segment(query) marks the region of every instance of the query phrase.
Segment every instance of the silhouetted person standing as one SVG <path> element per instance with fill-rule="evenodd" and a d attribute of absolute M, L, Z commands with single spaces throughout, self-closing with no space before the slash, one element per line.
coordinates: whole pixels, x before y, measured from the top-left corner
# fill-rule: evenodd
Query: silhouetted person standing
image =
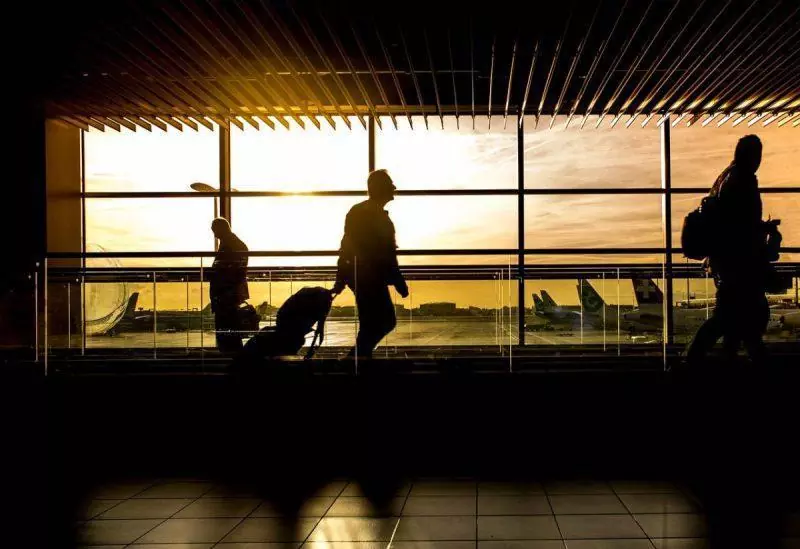
<path fill-rule="evenodd" d="M 725 353 L 728 358 L 735 356 L 742 342 L 753 362 L 765 359 L 765 348 L 762 337 L 769 320 L 769 308 L 765 293 L 766 275 L 769 262 L 766 240 L 769 225 L 762 221 L 762 203 L 755 174 L 761 164 L 762 146 L 760 139 L 753 134 L 741 138 L 737 144 L 733 161 L 715 181 L 710 194 L 717 197 L 718 214 L 714 233 L 717 237 L 716 252 L 706 260 L 717 288 L 715 309 L 712 316 L 699 329 L 687 351 L 687 359 L 692 362 L 703 358 L 713 347 L 719 338 L 723 336 Z"/>
<path fill-rule="evenodd" d="M 218 349 L 224 353 L 236 353 L 242 349 L 239 320 L 239 306 L 249 298 L 247 279 L 248 256 L 243 253 L 248 251 L 247 246 L 233 233 L 229 223 L 225 218 L 215 218 L 211 226 L 212 231 L 219 242 L 219 247 L 209 272 L 211 308 L 215 315 L 216 340 Z"/>
<path fill-rule="evenodd" d="M 408 288 L 398 264 L 396 249 L 395 228 L 384 207 L 393 199 L 396 188 L 386 170 L 376 170 L 369 174 L 367 183 L 369 199 L 352 207 L 346 217 L 338 264 L 338 271 L 333 293 L 339 295 L 347 285 L 355 294 L 360 323 L 355 347 L 349 355 L 370 358 L 375 347 L 396 325 L 396 315 L 388 286 L 394 286 L 402 297 L 408 297 Z"/>

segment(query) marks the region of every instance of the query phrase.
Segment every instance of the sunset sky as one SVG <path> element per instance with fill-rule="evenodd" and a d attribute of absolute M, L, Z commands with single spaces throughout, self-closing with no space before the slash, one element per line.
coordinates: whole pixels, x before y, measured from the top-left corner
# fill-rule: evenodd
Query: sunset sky
<path fill-rule="evenodd" d="M 414 119 L 414 131 L 401 116 L 397 131 L 386 117 L 376 137 L 376 166 L 388 169 L 399 189 L 513 189 L 517 187 L 516 118 L 493 117 L 490 130 L 486 116 L 477 118 L 475 131 L 470 118 L 445 118 L 445 129 L 433 115 L 426 130 L 421 116 Z M 595 128 L 591 118 L 582 131 L 575 120 L 566 131 L 561 116 L 550 131 L 548 118 L 541 120 L 538 129 L 526 117 L 524 141 L 525 183 L 530 188 L 660 187 L 660 135 L 653 124 Z M 231 130 L 232 186 L 240 191 L 363 190 L 368 169 L 367 132 L 354 122 L 352 131 L 344 126 L 286 130 L 278 124 L 275 130 Z M 218 135 L 203 128 L 198 131 L 88 131 L 85 136 L 86 188 L 88 192 L 186 192 L 195 180 L 218 186 Z M 583 196 L 527 196 L 525 204 L 525 239 L 527 248 L 578 247 L 661 247 L 661 196 L 587 195 Z M 197 198 L 144 199 L 86 199 L 87 243 L 111 251 L 206 251 L 214 249 L 209 226 L 213 213 L 213 199 Z M 387 207 L 397 228 L 400 249 L 513 248 L 517 245 L 517 196 L 414 197 L 399 197 Z M 673 187 L 709 187 L 730 159 L 737 139 L 747 133 L 757 133 L 764 143 L 764 161 L 758 175 L 761 187 L 800 185 L 800 131 L 789 127 L 727 126 L 679 127 L 672 129 Z M 232 227 L 252 250 L 337 250 L 341 238 L 344 215 L 360 197 L 302 197 L 232 198 Z M 419 282 L 419 301 L 445 300 L 488 307 L 494 300 L 490 285 L 434 285 L 427 289 Z M 781 218 L 785 246 L 800 246 L 800 195 L 765 195 L 765 215 Z M 498 263 L 498 257 L 401 257 L 401 263 Z M 699 195 L 676 195 L 673 200 L 673 225 L 676 232 L 684 215 L 699 202 Z M 286 264 L 335 264 L 333 258 L 252 259 L 251 265 Z M 551 258 L 530 258 L 530 262 L 614 262 L 612 257 Z M 574 281 L 551 293 L 565 297 L 574 292 Z M 191 293 L 199 300 L 199 287 Z M 655 261 L 653 257 L 632 260 Z"/>

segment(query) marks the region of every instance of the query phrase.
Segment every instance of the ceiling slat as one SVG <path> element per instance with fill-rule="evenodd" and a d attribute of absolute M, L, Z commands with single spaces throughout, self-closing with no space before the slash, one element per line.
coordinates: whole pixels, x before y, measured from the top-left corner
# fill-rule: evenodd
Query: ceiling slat
<path fill-rule="evenodd" d="M 793 128 L 797 105 L 792 104 L 800 94 L 800 3 L 783 0 L 762 0 L 742 4 L 736 0 L 588 0 L 536 5 L 536 24 L 523 23 L 534 11 L 497 0 L 492 5 L 454 10 L 410 0 L 403 13 L 388 15 L 376 5 L 354 10 L 348 3 L 191 0 L 166 0 L 162 2 L 106 2 L 99 8 L 77 3 L 69 11 L 79 25 L 63 23 L 72 33 L 39 85 L 48 116 L 90 129 L 173 128 L 264 127 L 351 126 L 354 117 L 363 128 L 369 115 L 380 128 L 386 114 L 396 128 L 399 114 L 413 124 L 415 115 L 437 116 L 443 128 L 445 116 L 455 115 L 459 129 L 461 115 L 488 116 L 502 114 L 504 127 L 511 113 L 551 116 L 549 126 L 567 127 L 578 116 L 583 128 L 592 114 L 598 127 L 610 115 L 610 127 L 629 128 L 636 122 L 663 124 L 669 114 L 670 124 L 709 127 L 728 124 Z"/>

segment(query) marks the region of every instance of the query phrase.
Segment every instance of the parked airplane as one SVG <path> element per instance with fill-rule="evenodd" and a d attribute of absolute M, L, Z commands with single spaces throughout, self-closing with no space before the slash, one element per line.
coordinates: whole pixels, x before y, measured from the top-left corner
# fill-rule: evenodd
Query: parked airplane
<path fill-rule="evenodd" d="M 700 298 L 696 298 L 692 296 L 690 299 L 680 300 L 676 301 L 676 308 L 708 308 L 713 309 L 716 303 L 716 297 Z M 793 298 L 788 298 L 784 295 L 767 295 L 768 302 L 771 309 L 798 309 L 798 305 Z"/>
<path fill-rule="evenodd" d="M 120 307 L 109 313 L 99 318 L 87 320 L 85 326 L 87 335 L 113 335 L 117 327 L 121 324 L 126 324 L 134 322 L 135 311 L 139 296 L 139 292 L 133 292 L 125 303 L 124 307 Z"/>
<path fill-rule="evenodd" d="M 663 331 L 664 317 L 664 296 L 660 288 L 650 279 L 633 278 L 632 282 L 637 303 L 637 307 L 623 314 L 623 319 L 627 322 L 626 327 L 630 332 L 658 332 Z"/>
<path fill-rule="evenodd" d="M 664 317 L 664 294 L 652 279 L 640 278 L 634 278 L 632 281 L 637 304 L 636 307 L 624 306 L 619 308 L 619 314 L 616 306 L 608 306 L 587 280 L 579 280 L 578 291 L 582 298 L 584 312 L 588 311 L 589 315 L 602 315 L 605 308 L 605 325 L 616 327 L 619 319 L 619 329 L 632 335 L 637 334 L 659 333 L 663 332 Z M 674 321 L 681 331 L 692 331 L 699 327 L 706 318 L 706 312 L 702 309 L 682 309 L 676 308 L 673 312 Z M 592 322 L 588 316 L 584 321 Z"/>
<path fill-rule="evenodd" d="M 98 335 L 116 335 L 120 333 L 141 332 L 153 332 L 154 321 L 158 332 L 170 332 L 196 330 L 214 331 L 214 316 L 208 304 L 201 310 L 182 311 L 178 310 L 158 310 L 154 316 L 153 310 L 136 309 L 139 296 L 139 292 L 134 292 L 128 300 L 123 314 L 116 319 L 105 318 L 92 321 L 93 323 L 104 322 L 109 325 L 103 330 L 94 332 Z"/>
<path fill-rule="evenodd" d="M 630 313 L 625 318 L 660 327 L 663 320 L 663 294 L 653 281 L 648 279 L 635 279 L 634 284 L 638 305 L 638 311 Z M 690 332 L 696 330 L 705 320 L 709 314 L 708 309 L 713 308 L 714 298 L 707 300 L 708 307 L 676 307 L 673 311 L 673 317 L 677 330 L 683 332 Z M 794 311 L 781 308 L 777 305 L 778 301 L 771 299 L 770 316 L 767 327 L 767 331 L 780 331 L 797 321 L 790 318 Z"/>
<path fill-rule="evenodd" d="M 559 306 L 546 290 L 541 290 L 542 297 L 535 293 L 533 294 L 534 308 L 534 315 L 539 322 L 533 322 L 526 324 L 525 328 L 529 330 L 566 329 L 574 329 L 580 326 L 581 313 L 572 307 Z"/>
<path fill-rule="evenodd" d="M 546 290 L 542 289 L 541 292 L 541 296 L 545 306 L 551 309 L 570 310 L 579 310 L 581 307 L 567 306 L 559 306 Z"/>
<path fill-rule="evenodd" d="M 577 286 L 576 286 L 584 315 L 584 325 L 589 325 L 596 328 L 604 328 L 616 327 L 618 323 L 618 319 L 622 321 L 625 315 L 634 310 L 634 308 L 628 305 L 608 305 L 603 298 L 594 288 L 588 280 L 579 278 Z M 624 328 L 624 321 L 620 323 L 620 328 Z"/>

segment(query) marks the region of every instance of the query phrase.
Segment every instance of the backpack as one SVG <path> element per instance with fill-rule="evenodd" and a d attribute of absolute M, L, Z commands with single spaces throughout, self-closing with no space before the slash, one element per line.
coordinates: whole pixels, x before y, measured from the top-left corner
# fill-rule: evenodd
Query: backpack
<path fill-rule="evenodd" d="M 719 198 L 715 195 L 710 195 L 703 198 L 699 207 L 687 214 L 684 218 L 681 233 L 681 247 L 686 258 L 696 260 L 702 260 L 710 256 L 716 251 L 717 237 L 716 233 L 719 226 Z"/>

